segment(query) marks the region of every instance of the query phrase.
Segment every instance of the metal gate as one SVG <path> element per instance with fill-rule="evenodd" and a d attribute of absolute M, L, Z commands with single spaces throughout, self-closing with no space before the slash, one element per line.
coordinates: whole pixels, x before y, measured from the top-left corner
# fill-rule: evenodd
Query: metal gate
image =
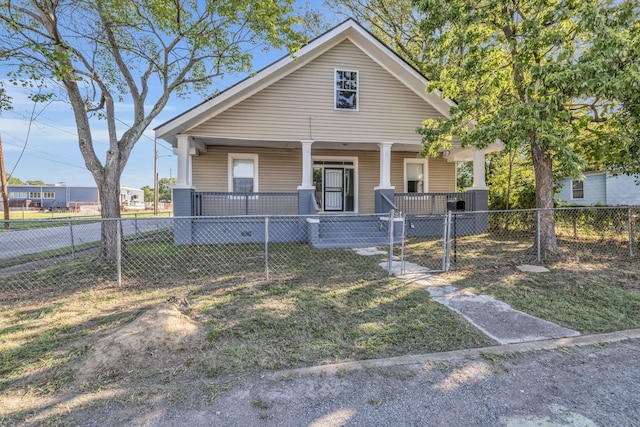
<path fill-rule="evenodd" d="M 450 245 L 451 239 L 451 213 L 447 214 L 414 214 L 405 216 L 403 255 L 403 259 L 407 269 L 414 268 L 420 266 L 436 272 L 447 271 L 449 266 L 449 258 L 451 251 Z"/>

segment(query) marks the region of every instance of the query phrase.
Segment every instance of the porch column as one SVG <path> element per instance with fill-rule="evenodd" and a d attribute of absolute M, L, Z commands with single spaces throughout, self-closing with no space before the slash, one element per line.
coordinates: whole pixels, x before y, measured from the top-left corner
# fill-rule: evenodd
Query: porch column
<path fill-rule="evenodd" d="M 484 211 L 488 211 L 488 200 L 489 190 L 486 185 L 485 174 L 485 149 L 474 149 L 473 156 L 473 186 L 466 191 L 474 193 L 474 202 L 472 207 L 467 207 L 467 210 Z M 477 217 L 480 223 L 476 225 L 477 230 L 486 229 L 486 218 Z"/>
<path fill-rule="evenodd" d="M 173 153 L 178 155 L 178 165 L 177 180 L 176 184 L 173 188 L 173 205 L 175 221 L 174 222 L 174 243 L 177 245 L 186 245 L 192 243 L 192 222 L 188 219 L 178 219 L 181 217 L 190 217 L 194 215 L 192 208 L 192 202 L 194 190 L 191 184 L 191 167 L 190 136 L 181 134 L 177 136 L 178 143 Z"/>
<path fill-rule="evenodd" d="M 311 146 L 314 141 L 312 140 L 301 140 L 302 150 L 302 182 L 298 189 L 309 189 L 314 188 L 312 180 L 312 167 Z"/>
<path fill-rule="evenodd" d="M 313 208 L 312 200 L 315 196 L 315 187 L 313 184 L 313 175 L 312 164 L 311 147 L 314 141 L 312 140 L 301 140 L 302 152 L 302 180 L 301 185 L 297 187 L 298 193 L 298 211 L 299 215 L 305 215 L 318 213 Z"/>
<path fill-rule="evenodd" d="M 379 144 L 380 150 L 380 179 L 379 186 L 375 189 L 395 189 L 391 185 L 390 177 L 391 171 L 391 148 L 394 142 L 384 142 Z"/>
<path fill-rule="evenodd" d="M 181 134 L 176 136 L 178 141 L 176 152 L 178 156 L 178 166 L 176 188 L 192 188 L 192 182 L 191 158 L 190 147 L 190 136 Z"/>
<path fill-rule="evenodd" d="M 389 201 L 393 202 L 395 189 L 391 184 L 391 148 L 394 142 L 384 142 L 379 144 L 380 150 L 380 174 L 379 186 L 374 188 L 375 194 L 375 213 L 388 213 L 392 208 Z"/>
<path fill-rule="evenodd" d="M 480 190 L 487 190 L 486 184 L 485 173 L 485 149 L 474 149 L 473 156 L 473 184 L 472 188 Z"/>

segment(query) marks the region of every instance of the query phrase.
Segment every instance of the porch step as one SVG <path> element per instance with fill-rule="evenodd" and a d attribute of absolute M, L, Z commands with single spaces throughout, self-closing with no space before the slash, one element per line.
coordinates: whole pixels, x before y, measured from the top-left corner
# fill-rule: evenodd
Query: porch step
<path fill-rule="evenodd" d="M 339 238 L 321 238 L 317 241 L 312 241 L 312 246 L 319 249 L 336 248 L 353 248 L 377 246 L 384 246 L 388 245 L 388 239 L 386 236 L 383 238 L 353 238 L 353 236 L 343 236 Z M 396 244 L 400 244 L 402 242 L 395 242 Z"/>

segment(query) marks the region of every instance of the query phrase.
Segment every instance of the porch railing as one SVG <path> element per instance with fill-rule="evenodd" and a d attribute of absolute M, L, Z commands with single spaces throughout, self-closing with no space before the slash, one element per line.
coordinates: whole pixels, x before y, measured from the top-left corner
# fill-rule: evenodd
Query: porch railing
<path fill-rule="evenodd" d="M 298 215 L 298 193 L 280 193 L 270 192 L 248 193 L 226 192 L 194 192 L 192 199 L 192 211 L 194 216 L 220 216 L 243 215 Z"/>
<path fill-rule="evenodd" d="M 400 212 L 408 215 L 415 214 L 443 214 L 447 212 L 447 202 L 465 201 L 465 211 L 475 211 L 475 193 L 471 192 L 464 193 L 394 193 L 394 201 Z"/>

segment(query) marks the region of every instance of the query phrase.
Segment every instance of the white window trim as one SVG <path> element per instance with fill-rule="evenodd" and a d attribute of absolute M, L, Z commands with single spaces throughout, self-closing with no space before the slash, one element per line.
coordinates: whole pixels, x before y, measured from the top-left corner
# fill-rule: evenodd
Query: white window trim
<path fill-rule="evenodd" d="M 312 156 L 312 168 L 322 166 L 331 168 L 332 166 L 338 168 L 342 167 L 347 168 L 353 167 L 354 171 L 354 209 L 353 213 L 358 213 L 359 207 L 359 182 L 358 161 L 358 157 L 327 156 Z M 353 162 L 353 165 L 315 165 L 313 161 L 334 161 Z M 327 212 L 323 210 L 320 214 L 344 214 L 344 211 L 336 212 Z M 324 199 L 323 201 L 323 207 L 324 205 Z M 324 191 L 323 196 L 324 198 Z"/>
<path fill-rule="evenodd" d="M 429 192 L 428 173 L 428 159 L 424 158 L 403 158 L 403 185 L 404 193 L 408 193 L 407 168 L 407 164 L 423 164 L 424 183 L 423 192 L 415 194 L 424 194 Z"/>
<path fill-rule="evenodd" d="M 571 196 L 571 200 L 577 200 L 581 201 L 585 199 L 585 191 L 584 180 L 580 182 L 582 182 L 582 190 L 583 196 L 582 198 L 578 198 L 574 197 L 574 190 L 573 185 L 574 181 L 580 181 L 578 180 L 573 180 L 573 178 L 570 182 L 570 188 Z"/>
<path fill-rule="evenodd" d="M 334 103 L 333 101 L 334 111 L 359 111 L 360 101 L 360 81 L 359 83 L 360 78 L 360 74 L 359 70 L 348 69 L 344 68 L 334 68 L 333 90 L 334 98 L 333 96 Z M 337 92 L 338 90 L 336 86 L 336 75 L 338 71 L 347 72 L 355 72 L 357 77 L 356 82 L 356 108 L 354 109 L 341 108 L 337 108 Z"/>
<path fill-rule="evenodd" d="M 228 192 L 233 192 L 233 160 L 254 160 L 254 174 L 253 183 L 254 193 L 259 193 L 258 180 L 259 175 L 258 158 L 258 154 L 244 153 L 228 153 Z"/>

